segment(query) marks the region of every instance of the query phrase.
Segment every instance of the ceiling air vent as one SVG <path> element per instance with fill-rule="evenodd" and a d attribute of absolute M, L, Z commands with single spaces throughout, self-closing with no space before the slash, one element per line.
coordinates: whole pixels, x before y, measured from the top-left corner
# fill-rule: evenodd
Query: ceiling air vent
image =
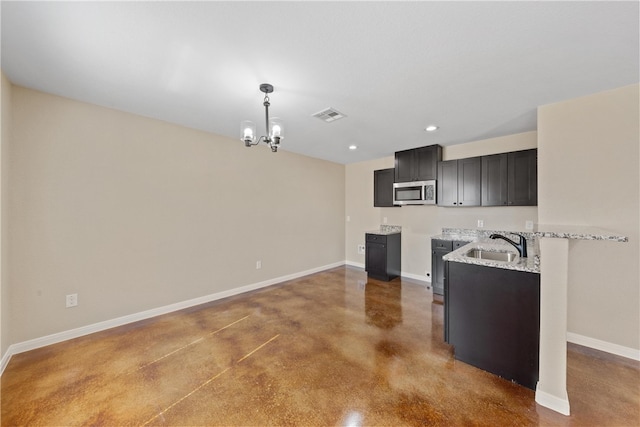
<path fill-rule="evenodd" d="M 312 115 L 314 117 L 316 117 L 326 122 L 330 122 L 346 117 L 346 116 L 333 108 L 330 107 L 323 110 Z"/>

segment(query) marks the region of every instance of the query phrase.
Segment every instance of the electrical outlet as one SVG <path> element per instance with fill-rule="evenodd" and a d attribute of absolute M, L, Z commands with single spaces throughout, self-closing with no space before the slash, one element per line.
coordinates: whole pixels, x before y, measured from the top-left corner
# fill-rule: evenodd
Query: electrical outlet
<path fill-rule="evenodd" d="M 261 269 L 261 260 L 257 260 L 259 261 L 256 261 L 256 269 Z"/>
<path fill-rule="evenodd" d="M 68 294 L 70 295 L 66 295 L 66 308 L 68 308 L 73 307 L 78 305 L 78 294 Z"/>
<path fill-rule="evenodd" d="M 528 230 L 533 230 L 534 226 L 534 222 L 530 220 L 527 220 L 525 223 L 525 228 Z"/>
<path fill-rule="evenodd" d="M 365 254 L 365 245 L 357 245 L 357 248 L 358 254 Z"/>
<path fill-rule="evenodd" d="M 482 228 L 484 227 L 484 223 L 483 220 L 479 219 L 477 221 L 477 226 L 478 228 Z"/>

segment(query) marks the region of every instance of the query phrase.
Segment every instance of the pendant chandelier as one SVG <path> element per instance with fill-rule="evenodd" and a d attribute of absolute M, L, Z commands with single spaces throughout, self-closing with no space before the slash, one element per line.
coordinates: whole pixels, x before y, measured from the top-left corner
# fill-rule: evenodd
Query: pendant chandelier
<path fill-rule="evenodd" d="M 267 135 L 256 138 L 256 127 L 253 122 L 246 120 L 241 122 L 241 140 L 244 141 L 246 147 L 250 147 L 259 144 L 262 140 L 270 147 L 272 152 L 277 152 L 281 139 L 283 139 L 283 125 L 280 119 L 276 118 L 269 118 L 269 108 L 270 104 L 268 94 L 273 92 L 274 89 L 272 85 L 267 83 L 260 84 L 260 90 L 265 94 L 263 104 L 265 108 L 265 120 Z"/>

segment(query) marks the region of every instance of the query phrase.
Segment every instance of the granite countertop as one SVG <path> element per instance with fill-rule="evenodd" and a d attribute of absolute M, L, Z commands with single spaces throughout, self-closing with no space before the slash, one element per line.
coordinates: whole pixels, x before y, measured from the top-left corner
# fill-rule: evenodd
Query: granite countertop
<path fill-rule="evenodd" d="M 539 224 L 532 230 L 498 230 L 476 229 L 450 228 L 442 228 L 442 235 L 432 236 L 432 238 L 439 239 L 450 240 L 471 241 L 489 237 L 493 233 L 508 235 L 522 235 L 530 241 L 536 238 L 564 238 L 578 240 L 592 240 L 622 242 L 628 242 L 628 237 L 595 227 L 587 226 L 553 225 Z"/>
<path fill-rule="evenodd" d="M 380 228 L 376 230 L 366 231 L 365 230 L 365 234 L 387 235 L 401 233 L 401 226 L 392 225 L 388 225 L 382 224 L 384 225 L 380 225 Z"/>
<path fill-rule="evenodd" d="M 554 225 L 546 224 L 539 224 L 533 232 L 538 237 L 559 238 L 563 238 L 579 240 L 594 240 L 603 241 L 628 242 L 628 237 L 595 227 L 587 226 Z"/>
<path fill-rule="evenodd" d="M 474 241 L 478 238 L 476 237 L 462 235 L 446 234 L 439 234 L 441 235 L 437 235 L 431 236 L 431 239 L 434 239 L 450 241 L 457 241 L 472 242 Z"/>
<path fill-rule="evenodd" d="M 531 230 L 495 230 L 477 229 L 443 228 L 441 235 L 432 236 L 433 239 L 439 239 L 471 242 L 451 252 L 442 258 L 446 261 L 458 262 L 536 273 L 540 272 L 539 238 L 557 238 L 621 242 L 628 242 L 628 237 L 609 232 L 598 228 L 585 226 L 549 225 L 541 224 Z M 501 234 L 515 241 L 518 239 L 517 235 L 523 235 L 527 240 L 528 258 L 519 258 L 514 262 L 508 262 L 480 259 L 464 256 L 468 251 L 475 248 L 503 252 L 517 252 L 516 248 L 502 240 L 493 240 L 488 237 L 494 233 Z"/>

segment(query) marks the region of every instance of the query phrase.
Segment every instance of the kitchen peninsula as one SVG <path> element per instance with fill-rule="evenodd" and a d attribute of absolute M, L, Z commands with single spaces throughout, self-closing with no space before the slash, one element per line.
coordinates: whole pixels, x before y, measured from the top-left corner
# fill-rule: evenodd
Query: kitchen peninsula
<path fill-rule="evenodd" d="M 580 240 L 628 242 L 628 237 L 591 227 L 552 225 L 540 225 L 534 230 L 529 230 L 525 232 L 472 230 L 468 229 L 443 229 L 443 236 L 475 236 L 478 242 L 471 243 L 445 256 L 444 261 L 481 264 L 501 268 L 518 269 L 540 273 L 540 309 L 539 378 L 536 388 L 536 402 L 565 415 L 571 414 L 566 386 L 567 314 L 568 259 L 569 240 Z M 460 256 L 465 252 L 482 243 L 490 233 L 515 234 L 523 234 L 529 241 L 529 245 L 536 251 L 529 254 L 530 260 L 523 264 L 521 259 L 516 263 L 496 263 Z"/>

